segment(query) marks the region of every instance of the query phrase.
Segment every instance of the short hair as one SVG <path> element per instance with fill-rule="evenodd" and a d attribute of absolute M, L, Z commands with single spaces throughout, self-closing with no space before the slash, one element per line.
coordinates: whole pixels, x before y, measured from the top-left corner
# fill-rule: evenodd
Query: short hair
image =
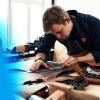
<path fill-rule="evenodd" d="M 43 26 L 44 32 L 49 32 L 50 30 L 52 25 L 55 24 L 65 24 L 64 16 L 65 18 L 65 16 L 69 16 L 67 12 L 65 10 L 58 6 L 52 6 L 52 7 L 47 9 L 44 14 L 43 17 Z"/>

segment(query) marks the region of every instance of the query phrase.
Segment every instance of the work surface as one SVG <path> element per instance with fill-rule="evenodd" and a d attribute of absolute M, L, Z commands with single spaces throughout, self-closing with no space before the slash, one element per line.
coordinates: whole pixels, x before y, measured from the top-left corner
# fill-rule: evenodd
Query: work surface
<path fill-rule="evenodd" d="M 16 88 L 15 92 L 23 96 L 24 97 L 26 97 L 32 94 L 40 88 L 41 90 L 41 87 L 44 87 L 49 84 L 53 81 L 54 81 L 55 77 L 53 77 L 55 74 L 55 71 L 46 72 L 46 71 L 41 73 L 37 72 L 35 73 L 31 73 L 30 74 L 29 69 L 33 62 L 33 60 L 27 60 L 29 61 L 24 61 L 13 63 L 11 63 L 6 66 L 8 66 L 8 70 L 12 73 L 10 75 L 8 75 L 14 79 L 14 83 Z M 86 93 L 89 94 L 93 95 L 99 97 L 100 97 L 100 85 L 94 85 L 90 84 L 90 85 L 86 87 L 84 91 L 81 91 Z M 50 76 L 48 82 L 43 82 L 38 84 L 28 85 L 24 85 L 22 84 L 26 81 L 40 79 L 45 77 L 45 76 L 49 75 L 50 75 Z M 74 73 L 73 76 L 77 74 L 75 73 Z M 52 77 L 54 78 L 50 79 L 50 77 Z"/>

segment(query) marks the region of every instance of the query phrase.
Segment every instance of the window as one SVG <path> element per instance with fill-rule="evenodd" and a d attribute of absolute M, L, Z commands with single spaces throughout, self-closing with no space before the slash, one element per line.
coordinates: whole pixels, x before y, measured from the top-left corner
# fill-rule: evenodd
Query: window
<path fill-rule="evenodd" d="M 35 38 L 36 39 L 39 35 L 40 37 L 43 33 L 42 22 L 43 11 L 43 7 L 39 5 L 31 4 L 30 6 L 31 10 L 30 15 L 31 13 L 30 18 L 30 26 L 31 30 L 30 33 L 31 31 L 30 38 L 31 42 L 33 42 Z"/>
<path fill-rule="evenodd" d="M 8 0 L 2 0 L 4 1 L 0 0 L 0 44 L 1 42 L 0 46 L 1 44 L 0 48 L 0 50 L 2 46 L 3 49 L 7 47 L 7 34 L 8 36 L 7 32 L 7 28 L 8 14 Z"/>
<path fill-rule="evenodd" d="M 46 8 L 47 10 L 47 7 L 51 6 L 51 1 L 43 0 L 11 0 L 11 23 L 10 21 L 11 25 L 10 31 L 11 33 L 10 37 L 11 41 L 11 45 L 15 46 L 16 45 L 24 44 L 30 42 L 34 42 L 35 39 L 43 34 L 44 34 L 42 24 L 42 17 L 45 10 Z"/>
<path fill-rule="evenodd" d="M 27 18 L 28 14 L 27 16 L 28 12 L 27 6 L 28 8 L 27 4 L 18 2 L 14 2 L 13 0 L 12 4 L 11 17 L 11 30 L 12 44 L 16 45 L 19 44 L 25 44 L 27 41 L 27 30 L 28 32 L 27 26 L 28 22 Z"/>

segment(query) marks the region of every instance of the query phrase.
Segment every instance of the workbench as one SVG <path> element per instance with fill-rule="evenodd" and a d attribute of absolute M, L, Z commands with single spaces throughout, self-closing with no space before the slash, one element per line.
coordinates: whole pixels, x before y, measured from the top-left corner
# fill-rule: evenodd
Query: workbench
<path fill-rule="evenodd" d="M 67 85 L 60 83 L 54 82 L 54 77 L 47 82 L 37 83 L 39 84 L 28 85 L 24 85 L 22 84 L 26 81 L 40 79 L 44 77 L 44 74 L 36 73 L 30 73 L 29 70 L 30 67 L 33 62 L 33 59 L 25 61 L 24 61 L 13 63 L 8 64 L 8 70 L 11 71 L 11 75 L 10 73 L 9 77 L 13 77 L 16 81 L 14 81 L 15 86 L 16 90 L 15 88 L 16 95 L 17 94 L 23 97 L 24 98 L 26 98 L 31 95 L 40 88 L 40 90 L 42 86 L 43 87 L 50 85 L 48 86 L 52 86 L 56 88 L 56 91 L 53 91 L 53 93 L 49 95 L 46 99 L 47 100 L 72 100 L 72 99 L 75 100 L 100 100 L 100 85 L 94 85 L 90 84 L 90 85 L 86 87 L 84 91 L 80 90 L 74 90 L 72 86 Z M 53 73 L 46 73 L 45 75 L 51 74 L 51 77 Z M 66 99 L 66 96 L 68 96 L 68 98 Z"/>

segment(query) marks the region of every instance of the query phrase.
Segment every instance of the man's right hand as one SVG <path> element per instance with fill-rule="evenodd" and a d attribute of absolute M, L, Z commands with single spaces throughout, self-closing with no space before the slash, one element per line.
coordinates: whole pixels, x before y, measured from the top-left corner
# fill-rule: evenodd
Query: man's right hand
<path fill-rule="evenodd" d="M 33 61 L 32 67 L 31 65 L 30 71 L 32 71 L 32 72 L 37 70 L 42 66 L 46 67 L 44 68 L 49 68 L 49 66 L 42 60 L 38 60 L 34 62 Z"/>

